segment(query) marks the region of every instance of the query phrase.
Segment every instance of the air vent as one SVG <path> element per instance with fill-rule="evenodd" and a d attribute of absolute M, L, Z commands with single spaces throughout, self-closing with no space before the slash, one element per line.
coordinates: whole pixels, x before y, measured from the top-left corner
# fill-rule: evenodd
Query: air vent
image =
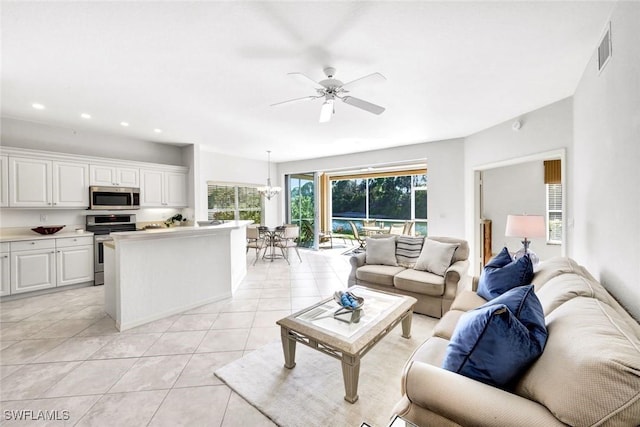
<path fill-rule="evenodd" d="M 609 61 L 611 57 L 612 52 L 611 35 L 611 24 L 609 23 L 607 27 L 606 31 L 602 38 L 598 48 L 598 71 L 601 72 Z"/>

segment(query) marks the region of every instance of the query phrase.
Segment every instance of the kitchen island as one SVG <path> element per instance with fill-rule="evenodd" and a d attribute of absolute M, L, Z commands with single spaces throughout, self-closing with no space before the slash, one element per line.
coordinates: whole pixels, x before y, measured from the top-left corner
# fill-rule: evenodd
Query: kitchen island
<path fill-rule="evenodd" d="M 105 245 L 105 311 L 114 319 L 119 330 L 125 330 L 202 305 L 230 297 L 246 274 L 246 227 L 253 221 L 233 221 L 219 225 L 205 226 L 187 226 L 131 232 L 112 232 L 113 242 Z"/>

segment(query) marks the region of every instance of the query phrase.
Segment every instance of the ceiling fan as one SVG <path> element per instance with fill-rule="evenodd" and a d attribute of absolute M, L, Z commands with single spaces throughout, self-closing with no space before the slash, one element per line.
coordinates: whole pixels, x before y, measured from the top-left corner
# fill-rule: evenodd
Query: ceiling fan
<path fill-rule="evenodd" d="M 298 71 L 287 74 L 306 84 L 311 84 L 316 91 L 316 95 L 312 95 L 271 104 L 273 106 L 307 100 L 312 100 L 324 98 L 324 102 L 321 109 L 319 121 L 321 123 L 327 122 L 331 120 L 331 116 L 335 113 L 334 106 L 335 99 L 340 99 L 345 103 L 372 113 L 378 115 L 385 111 L 385 108 L 361 99 L 348 95 L 350 90 L 364 82 L 374 83 L 387 80 L 382 74 L 376 72 L 345 83 L 334 78 L 336 70 L 332 67 L 328 67 L 323 70 L 327 78 L 318 82 Z"/>

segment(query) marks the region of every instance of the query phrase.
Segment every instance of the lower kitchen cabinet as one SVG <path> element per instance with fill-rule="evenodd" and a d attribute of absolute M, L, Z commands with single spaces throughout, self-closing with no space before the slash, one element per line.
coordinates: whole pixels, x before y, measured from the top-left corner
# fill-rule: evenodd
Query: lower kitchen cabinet
<path fill-rule="evenodd" d="M 0 252 L 0 296 L 10 295 L 10 275 L 9 252 L 7 251 L 9 250 Z M 3 243 L 0 245 L 6 246 L 8 250 L 8 245 L 9 244 Z"/>
<path fill-rule="evenodd" d="M 89 236 L 75 237 L 11 242 L 8 246 L 10 252 L 0 253 L 2 285 L 0 296 L 15 294 L 80 283 L 88 282 L 93 280 L 93 237 Z M 7 243 L 2 243 L 3 250 Z"/>
<path fill-rule="evenodd" d="M 12 251 L 10 255 L 11 263 L 11 293 L 14 294 L 55 287 L 56 286 L 55 263 L 55 250 L 52 248 L 48 249 L 40 249 L 14 252 Z"/>
<path fill-rule="evenodd" d="M 57 266 L 57 286 L 61 286 L 85 282 L 93 280 L 94 270 L 93 259 L 93 242 L 92 238 L 88 238 L 89 245 L 84 245 L 78 241 L 85 238 L 78 239 L 73 238 L 71 239 L 57 239 L 57 250 L 56 254 Z"/>

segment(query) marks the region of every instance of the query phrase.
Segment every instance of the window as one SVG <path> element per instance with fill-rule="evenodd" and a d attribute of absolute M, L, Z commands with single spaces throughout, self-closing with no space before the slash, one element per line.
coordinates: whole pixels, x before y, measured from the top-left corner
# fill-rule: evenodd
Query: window
<path fill-rule="evenodd" d="M 548 243 L 562 243 L 562 184 L 546 184 L 547 196 L 547 239 Z"/>
<path fill-rule="evenodd" d="M 256 187 L 247 186 L 229 185 L 208 183 L 208 220 L 252 220 L 257 224 L 261 224 L 263 216 L 263 201 Z"/>
<path fill-rule="evenodd" d="M 415 233 L 421 235 L 427 235 L 427 179 L 426 170 L 419 174 L 411 171 L 371 174 L 354 175 L 343 177 L 337 176 L 331 177 L 332 231 L 339 233 L 350 233 L 348 223 L 350 219 L 360 226 L 365 219 L 373 219 L 388 225 L 395 223 L 403 223 L 409 220 L 415 221 Z"/>

